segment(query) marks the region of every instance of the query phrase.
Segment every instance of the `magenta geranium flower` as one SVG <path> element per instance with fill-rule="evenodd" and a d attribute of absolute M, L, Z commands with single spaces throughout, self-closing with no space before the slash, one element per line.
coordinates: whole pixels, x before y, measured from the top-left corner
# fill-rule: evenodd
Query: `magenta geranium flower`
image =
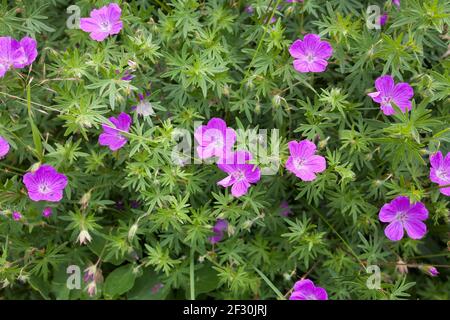
<path fill-rule="evenodd" d="M 37 56 L 37 44 L 35 40 L 28 37 L 24 37 L 20 42 L 10 37 L 0 37 L 0 77 L 3 77 L 8 70 L 12 68 L 22 68 L 29 65 L 33 63 Z"/>
<path fill-rule="evenodd" d="M 84 31 L 90 33 L 91 38 L 97 41 L 102 41 L 108 37 L 108 36 L 117 34 L 122 30 L 123 24 L 120 19 L 121 15 L 121 9 L 118 4 L 114 3 L 110 3 L 110 4 L 101 8 L 92 10 L 90 14 L 90 18 L 80 18 L 80 28 Z"/>
<path fill-rule="evenodd" d="M 400 0 L 393 0 L 393 3 L 398 7 L 400 7 Z"/>
<path fill-rule="evenodd" d="M 316 287 L 312 281 L 308 279 L 302 279 L 304 280 L 297 281 L 294 285 L 293 291 L 289 299 L 290 300 L 328 300 L 328 296 L 326 290 L 320 287 Z"/>
<path fill-rule="evenodd" d="M 7 140 L 1 136 L 0 137 L 0 159 L 3 159 L 8 153 L 10 149 L 10 146 Z"/>
<path fill-rule="evenodd" d="M 214 235 L 208 238 L 208 241 L 212 244 L 214 244 L 221 241 L 222 240 L 224 236 L 224 232 L 226 231 L 228 227 L 228 223 L 227 220 L 223 219 L 218 219 L 215 224 L 212 230 L 214 234 Z"/>
<path fill-rule="evenodd" d="M 248 151 L 237 151 L 232 154 L 222 162 L 218 164 L 219 169 L 229 174 L 227 177 L 219 181 L 218 184 L 224 187 L 232 186 L 231 192 L 234 197 L 239 197 L 247 193 L 250 184 L 258 182 L 260 179 L 260 169 L 256 165 L 247 163 L 253 158 Z"/>
<path fill-rule="evenodd" d="M 303 40 L 298 39 L 293 43 L 289 49 L 290 54 L 295 59 L 293 63 L 294 69 L 302 73 L 311 72 L 324 72 L 328 64 L 327 60 L 332 56 L 333 50 L 329 42 L 321 41 L 319 34 L 306 34 Z"/>
<path fill-rule="evenodd" d="M 42 212 L 42 216 L 46 218 L 50 217 L 52 214 L 52 208 L 50 207 L 46 207 Z"/>
<path fill-rule="evenodd" d="M 450 185 L 450 153 L 446 154 L 445 159 L 440 151 L 430 156 L 430 161 L 431 165 L 430 172 L 430 180 L 433 182 L 438 184 L 439 186 Z M 440 192 L 446 196 L 450 196 L 450 187 L 440 188 Z"/>
<path fill-rule="evenodd" d="M 299 178 L 305 181 L 312 181 L 316 179 L 316 173 L 323 172 L 326 168 L 326 161 L 324 157 L 315 154 L 316 150 L 316 145 L 312 142 L 308 140 L 303 140 L 299 142 L 294 141 L 290 141 L 288 145 L 290 152 L 290 156 L 286 163 L 286 168 L 293 173 Z"/>
<path fill-rule="evenodd" d="M 25 37 L 20 40 L 19 47 L 14 53 L 13 58 L 13 66 L 16 68 L 22 68 L 29 65 L 33 63 L 37 56 L 37 48 L 36 50 L 37 45 L 36 40 L 29 37 Z"/>
<path fill-rule="evenodd" d="M 229 156 L 236 140 L 236 134 L 234 130 L 228 127 L 224 120 L 217 118 L 211 118 L 206 125 L 199 126 L 195 131 L 194 136 L 198 144 L 197 151 L 199 158 L 204 159 L 216 157 L 220 160 Z"/>
<path fill-rule="evenodd" d="M 395 110 L 392 106 L 392 102 L 400 108 L 404 114 L 407 110 L 411 110 L 412 106 L 412 102 L 410 101 L 414 94 L 412 87 L 407 83 L 401 83 L 395 84 L 393 77 L 389 75 L 378 77 L 375 82 L 375 86 L 378 91 L 374 92 L 368 94 L 372 99 L 375 102 L 379 103 L 381 109 L 385 115 L 391 115 L 395 114 Z"/>
<path fill-rule="evenodd" d="M 115 151 L 123 147 L 127 143 L 127 138 L 123 136 L 121 132 L 129 132 L 132 121 L 131 117 L 127 113 L 121 112 L 117 118 L 113 117 L 110 117 L 109 120 L 114 126 L 114 128 L 107 124 L 102 124 L 103 132 L 99 137 L 99 144 L 103 146 L 108 146 L 111 151 Z"/>
<path fill-rule="evenodd" d="M 12 213 L 12 216 L 13 220 L 18 221 L 22 219 L 22 216 L 20 212 L 15 211 L 15 212 Z"/>
<path fill-rule="evenodd" d="M 383 206 L 379 213 L 379 220 L 383 222 L 388 222 L 389 224 L 385 229 L 385 234 L 387 238 L 393 241 L 397 241 L 402 239 L 404 235 L 404 228 L 411 239 L 419 239 L 423 238 L 427 230 L 426 225 L 422 222 L 428 218 L 428 211 L 424 204 L 420 202 L 414 203 L 410 203 L 409 197 L 399 196 Z"/>
<path fill-rule="evenodd" d="M 52 166 L 48 165 L 41 165 L 37 170 L 33 172 L 29 172 L 24 175 L 23 181 L 27 189 L 29 198 L 34 201 L 42 201 L 57 202 L 61 200 L 63 196 L 64 189 L 67 185 L 68 181 L 67 177 L 63 174 L 57 172 Z"/>

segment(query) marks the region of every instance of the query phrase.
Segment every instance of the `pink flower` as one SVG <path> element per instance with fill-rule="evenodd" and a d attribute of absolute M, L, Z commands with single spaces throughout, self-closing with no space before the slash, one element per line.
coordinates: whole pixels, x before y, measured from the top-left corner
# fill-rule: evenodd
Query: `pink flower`
<path fill-rule="evenodd" d="M 439 274 L 438 270 L 434 267 L 433 266 L 429 268 L 428 272 L 430 276 L 435 277 L 439 275 Z"/>
<path fill-rule="evenodd" d="M 7 140 L 1 136 L 0 137 L 0 159 L 3 159 L 8 153 L 10 149 L 10 146 Z"/>
<path fill-rule="evenodd" d="M 127 143 L 127 138 L 123 136 L 121 132 L 129 132 L 132 121 L 131 117 L 127 113 L 121 112 L 117 118 L 113 117 L 110 117 L 109 120 L 114 126 L 113 128 L 107 124 L 102 124 L 103 132 L 99 137 L 99 144 L 103 146 L 108 146 L 111 151 L 115 151 L 123 147 Z"/>
<path fill-rule="evenodd" d="M 320 287 L 316 287 L 312 281 L 308 279 L 298 281 L 294 284 L 294 288 L 289 300 L 328 300 L 328 296 L 326 290 Z"/>
<path fill-rule="evenodd" d="M 223 239 L 224 235 L 224 233 L 227 229 L 228 228 L 228 224 L 227 220 L 223 219 L 218 219 L 216 222 L 216 223 L 213 228 L 214 235 L 208 238 L 208 241 L 212 244 L 218 243 L 219 242 Z"/>
<path fill-rule="evenodd" d="M 409 198 L 404 196 L 399 196 L 382 207 L 379 213 L 379 220 L 383 222 L 388 222 L 389 224 L 385 229 L 385 234 L 387 238 L 393 241 L 397 241 L 402 239 L 404 235 L 404 228 L 411 239 L 419 239 L 423 238 L 427 230 L 426 225 L 422 222 L 428 218 L 428 211 L 424 204 L 420 202 L 411 205 Z"/>
<path fill-rule="evenodd" d="M 38 53 L 36 48 L 37 46 L 36 40 L 28 37 L 24 37 L 24 38 L 20 40 L 19 47 L 17 51 L 15 51 L 13 58 L 14 58 L 13 65 L 16 68 L 22 68 L 29 65 L 33 63 L 36 58 Z"/>
<path fill-rule="evenodd" d="M 247 164 L 252 158 L 250 153 L 246 151 L 237 151 L 232 154 L 223 162 L 218 164 L 219 169 L 229 174 L 228 176 L 222 180 L 219 181 L 218 184 L 224 187 L 232 186 L 231 192 L 234 197 L 239 197 L 247 193 L 249 187 L 251 183 L 257 183 L 260 179 L 260 170 L 257 166 L 252 164 Z"/>
<path fill-rule="evenodd" d="M 316 173 L 323 172 L 326 168 L 326 161 L 324 157 L 315 154 L 316 150 L 316 145 L 312 142 L 308 140 L 303 140 L 299 142 L 294 141 L 290 141 L 288 145 L 290 152 L 290 156 L 286 163 L 286 168 L 293 173 L 299 178 L 305 181 L 312 181 L 316 179 Z"/>
<path fill-rule="evenodd" d="M 206 125 L 199 126 L 195 131 L 194 136 L 198 144 L 197 151 L 199 158 L 205 159 L 218 156 L 219 162 L 224 158 L 229 157 L 232 153 L 231 149 L 232 149 L 236 140 L 236 134 L 234 130 L 228 127 L 224 120 L 217 118 L 211 118 Z"/>
<path fill-rule="evenodd" d="M 34 201 L 40 201 L 42 200 L 52 202 L 58 202 L 62 199 L 63 195 L 63 190 L 67 185 L 68 181 L 67 177 L 63 174 L 57 172 L 52 166 L 48 165 L 41 165 L 37 170 L 33 172 L 29 172 L 24 175 L 23 181 L 27 189 L 29 198 Z"/>
<path fill-rule="evenodd" d="M 10 37 L 0 37 L 0 77 L 3 77 L 8 70 L 13 67 L 16 68 L 22 68 L 29 65 L 33 63 L 36 58 L 38 53 L 36 48 L 37 44 L 35 40 L 28 37 L 24 37 L 20 42 Z"/>
<path fill-rule="evenodd" d="M 44 208 L 44 209 L 42 213 L 42 216 L 46 218 L 50 217 L 52 214 L 52 209 L 51 207 L 48 207 Z"/>
<path fill-rule="evenodd" d="M 387 23 L 388 19 L 388 15 L 387 13 L 383 13 L 380 17 L 380 25 L 383 26 Z"/>
<path fill-rule="evenodd" d="M 22 219 L 22 216 L 20 212 L 15 211 L 15 212 L 12 213 L 12 216 L 13 220 L 18 221 Z"/>
<path fill-rule="evenodd" d="M 410 100 L 413 96 L 414 92 L 411 86 L 407 83 L 401 83 L 395 84 L 393 77 L 389 75 L 378 77 L 375 82 L 375 86 L 378 91 L 368 94 L 374 102 L 379 103 L 381 109 L 385 115 L 391 115 L 395 114 L 395 110 L 391 104 L 392 102 L 400 108 L 404 114 L 407 110 L 411 110 L 412 104 Z"/>
<path fill-rule="evenodd" d="M 400 0 L 394 0 L 392 1 L 399 9 L 400 7 Z"/>
<path fill-rule="evenodd" d="M 450 185 L 450 153 L 446 154 L 445 159 L 440 151 L 430 156 L 430 161 L 431 165 L 430 172 L 430 180 L 433 182 L 438 184 L 439 186 Z M 440 192 L 446 196 L 450 196 L 450 187 L 440 188 Z"/>
<path fill-rule="evenodd" d="M 303 40 L 298 39 L 293 43 L 289 49 L 290 54 L 295 59 L 293 63 L 294 69 L 302 73 L 313 72 L 324 72 L 328 64 L 327 60 L 332 56 L 333 50 L 330 44 L 325 41 L 321 41 L 320 36 L 315 34 L 306 34 Z"/>
<path fill-rule="evenodd" d="M 92 10 L 90 14 L 90 18 L 80 18 L 80 28 L 84 31 L 90 33 L 91 38 L 97 41 L 102 41 L 109 36 L 117 34 L 122 30 L 123 24 L 120 19 L 121 15 L 121 8 L 115 3 L 110 3 L 109 5 L 96 9 Z"/>

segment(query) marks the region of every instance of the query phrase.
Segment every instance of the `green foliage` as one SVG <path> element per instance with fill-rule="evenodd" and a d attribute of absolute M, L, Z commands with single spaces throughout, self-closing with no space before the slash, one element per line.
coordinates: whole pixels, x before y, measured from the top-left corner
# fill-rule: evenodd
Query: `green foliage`
<path fill-rule="evenodd" d="M 403 0 L 400 11 L 388 1 L 377 1 L 390 20 L 380 31 L 366 28 L 366 8 L 372 1 L 308 0 L 293 5 L 280 0 L 230 1 L 211 0 L 119 1 L 124 27 L 120 33 L 101 42 L 93 41 L 85 31 L 66 28 L 67 8 L 73 1 L 22 0 L 0 2 L 0 34 L 20 38 L 28 34 L 37 39 L 39 54 L 31 69 L 10 70 L 0 81 L 0 135 L 8 139 L 12 148 L 6 159 L 0 160 L 0 299 L 90 299 L 85 281 L 80 290 L 67 288 L 67 266 L 78 265 L 82 270 L 96 265 L 96 299 L 208 299 L 282 299 L 303 275 L 327 290 L 330 299 L 449 299 L 448 244 L 449 201 L 429 179 L 429 155 L 439 150 L 446 154 L 450 149 L 448 30 L 450 8 L 446 0 Z M 233 129 L 279 129 L 281 166 L 275 175 L 265 176 L 241 198 L 233 198 L 229 191 L 216 184 L 225 175 L 212 164 L 175 165 L 172 160 L 176 130 L 183 129 L 193 133 L 195 121 L 206 121 L 212 117 L 222 117 Z M 427 237 L 419 241 L 406 238 L 394 244 L 385 237 L 378 213 L 382 205 L 400 194 L 424 202 L 430 213 Z M 70 179 L 62 201 L 51 205 L 54 213 L 49 219 L 40 215 L 46 204 L 29 200 L 21 176 L 40 162 L 51 164 Z M 397 82 L 409 82 L 415 91 L 412 112 L 385 117 L 368 96 L 378 75 L 392 74 Z M 305 74 L 294 71 L 288 46 L 307 33 L 316 33 L 331 43 L 334 51 L 326 72 Z M 312 139 L 327 162 L 327 169 L 311 182 L 302 181 L 282 168 L 288 156 L 287 141 Z M 134 115 L 127 145 L 115 153 L 97 143 L 102 123 L 122 111 Z M 145 90 L 156 114 L 144 118 L 131 111 Z M 217 219 L 227 219 L 229 227 L 222 241 L 212 246 L 208 240 Z M 368 289 L 368 265 L 381 266 L 381 288 Z M 109 1 L 75 1 L 84 16 Z M 419 269 L 424 265 L 436 265 L 441 274 L 433 279 Z M 283 218 L 279 206 L 284 199 L 289 203 L 292 214 Z M 136 76 L 131 82 L 120 79 L 128 69 Z M 79 235 L 86 230 L 92 239 L 83 245 Z M 22 212 L 22 221 L 11 220 L 12 211 Z M 408 265 L 409 273 L 401 272 L 401 260 Z M 245 13 L 245 6 L 251 3 L 255 13 Z"/>

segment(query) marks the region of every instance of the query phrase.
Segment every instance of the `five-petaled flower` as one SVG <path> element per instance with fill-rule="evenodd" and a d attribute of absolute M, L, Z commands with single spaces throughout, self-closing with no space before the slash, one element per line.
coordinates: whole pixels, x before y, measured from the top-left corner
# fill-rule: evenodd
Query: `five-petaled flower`
<path fill-rule="evenodd" d="M 383 222 L 388 222 L 389 224 L 385 229 L 385 234 L 387 238 L 393 241 L 397 241 L 402 239 L 404 235 L 404 230 L 405 228 L 408 236 L 413 239 L 419 239 L 423 238 L 427 230 L 426 224 L 422 222 L 428 218 L 428 210 L 422 202 L 410 203 L 409 197 L 399 196 L 382 207 L 379 213 L 379 220 Z"/>
<path fill-rule="evenodd" d="M 440 188 L 440 192 L 446 196 L 450 196 L 450 151 L 444 158 L 442 153 L 440 151 L 430 156 L 431 169 L 430 170 L 430 180 L 435 183 L 441 186 L 449 185 L 447 187 Z"/>
<path fill-rule="evenodd" d="M 10 149 L 10 146 L 7 140 L 1 136 L 0 137 L 0 159 L 3 159 L 8 153 Z"/>
<path fill-rule="evenodd" d="M 239 197 L 247 193 L 250 184 L 258 182 L 260 179 L 261 174 L 260 170 L 256 165 L 247 163 L 252 159 L 251 153 L 245 151 L 239 150 L 229 156 L 218 164 L 219 169 L 229 174 L 227 177 L 219 181 L 218 184 L 224 187 L 232 186 L 231 192 L 234 197 Z"/>
<path fill-rule="evenodd" d="M 412 102 L 410 101 L 414 95 L 414 92 L 411 86 L 407 83 L 401 83 L 395 84 L 393 77 L 389 75 L 378 77 L 375 82 L 375 86 L 378 91 L 374 92 L 368 94 L 374 102 L 379 103 L 382 111 L 385 115 L 392 115 L 396 113 L 392 105 L 393 102 L 404 113 L 412 108 Z"/>
<path fill-rule="evenodd" d="M 38 46 L 35 40 L 29 37 L 25 37 L 18 41 L 10 37 L 0 37 L 0 78 L 4 76 L 7 71 L 12 68 L 22 68 L 29 65 L 33 63 L 36 58 L 38 54 L 36 47 Z"/>
<path fill-rule="evenodd" d="M 132 121 L 131 117 L 127 113 L 121 112 L 117 118 L 113 117 L 109 117 L 109 121 L 115 126 L 113 127 L 107 124 L 102 124 L 103 132 L 99 137 L 99 144 L 103 146 L 108 146 L 111 151 L 115 151 L 123 147 L 127 143 L 127 138 L 122 135 L 123 132 L 129 132 Z"/>
<path fill-rule="evenodd" d="M 324 157 L 315 154 L 316 150 L 316 145 L 312 142 L 308 140 L 303 140 L 299 142 L 294 141 L 290 141 L 288 145 L 290 152 L 290 156 L 286 163 L 286 168 L 293 173 L 299 178 L 305 181 L 312 181 L 316 179 L 316 173 L 323 172 L 326 168 L 326 161 Z"/>
<path fill-rule="evenodd" d="M 67 177 L 63 174 L 56 171 L 56 169 L 49 165 L 44 165 L 40 166 L 37 170 L 33 172 L 29 172 L 24 175 L 23 181 L 28 191 L 28 195 L 31 200 L 36 201 L 41 201 L 58 202 L 62 199 L 64 190 L 67 185 L 68 181 Z"/>
<path fill-rule="evenodd" d="M 213 157 L 218 157 L 218 164 L 224 159 L 228 157 L 232 154 L 231 148 L 232 149 L 236 140 L 236 134 L 234 130 L 228 127 L 224 120 L 217 118 L 213 118 L 208 121 L 207 125 L 200 125 L 195 131 L 194 136 L 198 144 L 197 153 L 200 159 L 205 159 Z"/>
<path fill-rule="evenodd" d="M 121 9 L 118 4 L 114 3 L 110 3 L 109 5 L 101 7 L 101 8 L 92 10 L 89 18 L 80 18 L 80 28 L 84 31 L 90 33 L 91 38 L 97 41 L 102 41 L 108 37 L 108 36 L 117 34 L 122 30 L 123 24 L 120 19 L 121 15 Z"/>
<path fill-rule="evenodd" d="M 320 287 L 316 287 L 312 281 L 308 279 L 304 279 L 297 281 L 294 285 L 293 291 L 289 299 L 290 300 L 328 300 L 328 296 L 326 290 Z"/>
<path fill-rule="evenodd" d="M 333 55 L 333 49 L 328 41 L 321 41 L 320 36 L 315 34 L 307 34 L 302 40 L 298 39 L 290 46 L 289 51 L 292 57 L 295 58 L 293 65 L 296 70 L 302 73 L 313 72 L 324 72 L 328 64 L 327 60 Z"/>

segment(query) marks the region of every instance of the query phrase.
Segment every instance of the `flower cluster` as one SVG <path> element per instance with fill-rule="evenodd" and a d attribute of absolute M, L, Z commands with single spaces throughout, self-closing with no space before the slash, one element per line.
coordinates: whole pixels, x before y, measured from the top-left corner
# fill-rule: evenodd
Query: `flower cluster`
<path fill-rule="evenodd" d="M 357 298 L 402 298 L 415 281 L 414 297 L 435 298 L 445 287 L 446 270 L 439 261 L 448 248 L 448 198 L 450 194 L 450 158 L 448 132 L 447 47 L 442 35 L 446 21 L 439 0 L 430 6 L 417 2 L 413 15 L 428 17 L 426 22 L 411 16 L 407 1 L 387 0 L 377 22 L 384 27 L 374 31 L 364 28 L 364 2 L 330 0 L 322 7 L 312 0 L 244 1 L 195 1 L 157 1 L 149 7 L 124 1 L 94 8 L 85 1 L 79 4 L 88 15 L 81 19 L 79 29 L 45 32 L 60 25 L 60 6 L 47 5 L 55 17 L 41 18 L 39 5 L 27 0 L 26 16 L 21 7 L 7 12 L 12 15 L 9 36 L 0 36 L 0 234 L 5 235 L 0 246 L 8 249 L 0 281 L 6 297 L 11 296 L 12 279 L 28 281 L 36 291 L 61 299 L 69 294 L 58 284 L 39 280 L 55 279 L 64 255 L 75 261 L 99 260 L 84 271 L 85 290 L 75 297 L 146 299 L 187 293 L 192 298 L 275 298 L 295 300 L 317 300 Z M 193 135 L 196 144 L 189 154 L 209 165 L 174 164 L 174 133 L 180 129 Z M 273 129 L 282 136 L 269 142 L 272 153 L 258 145 L 240 146 L 241 131 L 236 128 Z M 383 264 L 383 289 L 366 293 L 364 268 L 372 262 Z M 282 164 L 268 177 L 266 159 Z M 67 239 L 87 247 L 72 251 Z M 191 129 L 197 119 L 205 119 L 205 124 Z M 100 264 L 107 273 L 104 285 Z"/>

